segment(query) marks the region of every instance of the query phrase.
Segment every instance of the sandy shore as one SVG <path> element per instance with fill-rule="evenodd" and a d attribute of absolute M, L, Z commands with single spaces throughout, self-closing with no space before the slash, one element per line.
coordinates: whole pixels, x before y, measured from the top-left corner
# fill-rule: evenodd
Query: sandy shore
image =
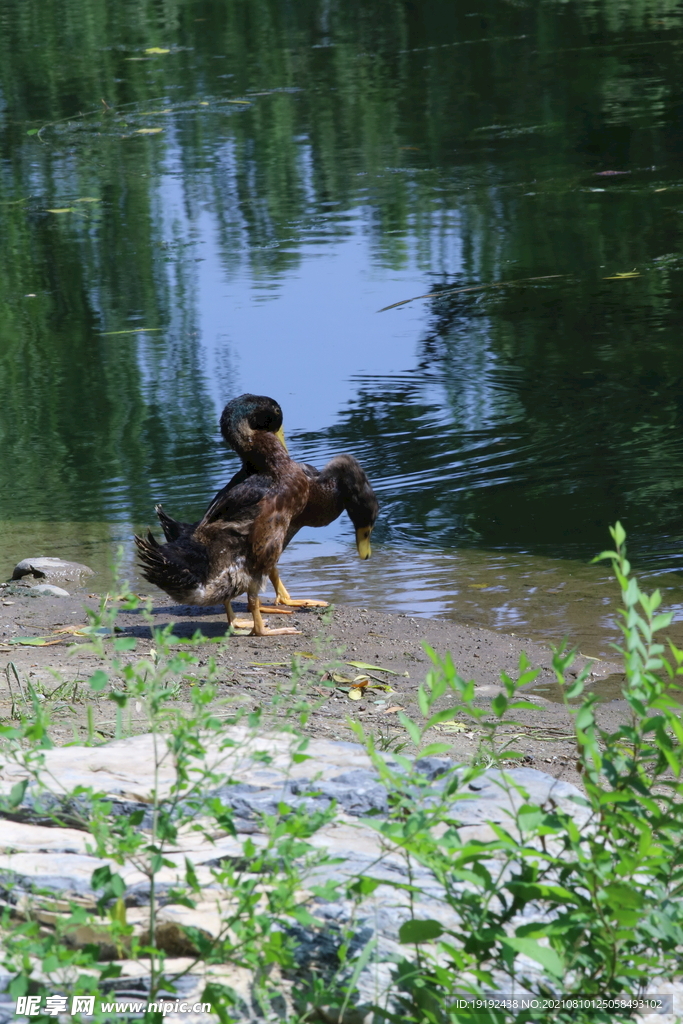
<path fill-rule="evenodd" d="M 417 691 L 431 665 L 423 646 L 427 644 L 440 655 L 450 652 L 459 674 L 476 682 L 476 702 L 483 707 L 500 690 L 500 672 L 515 675 L 522 651 L 541 673 L 528 690 L 537 710 L 517 713 L 518 726 L 508 731 L 520 761 L 580 785 L 576 768 L 571 716 L 562 703 L 551 668 L 551 647 L 527 639 L 443 620 L 430 620 L 338 605 L 329 615 L 313 610 L 296 611 L 290 616 L 268 616 L 270 626 L 291 625 L 302 631 L 299 635 L 256 638 L 243 633 L 200 649 L 202 662 L 214 655 L 218 664 L 219 694 L 230 706 L 269 711 L 275 690 L 291 686 L 291 661 L 296 654 L 303 672 L 298 691 L 314 708 L 305 727 L 309 735 L 354 740 L 349 721 L 361 721 L 383 749 L 394 749 L 407 738 L 397 719 L 399 707 L 418 721 Z M 15 693 L 18 689 L 10 661 L 23 681 L 30 680 L 51 709 L 54 724 L 53 738 L 58 744 L 86 738 L 89 706 L 98 736 L 105 740 L 115 735 L 115 706 L 105 695 L 91 694 L 87 680 L 102 662 L 84 647 L 87 637 L 56 631 L 86 623 L 85 607 L 96 608 L 100 600 L 93 594 L 67 597 L 34 596 L 26 586 L 11 584 L 0 591 L 0 717 L 6 724 L 12 715 L 8 673 Z M 223 638 L 227 627 L 223 610 L 172 605 L 166 598 L 153 605 L 154 624 L 161 627 L 173 621 L 176 635 L 188 638 L 199 628 L 206 637 Z M 149 655 L 151 630 L 139 612 L 120 612 L 116 623 L 123 634 L 137 638 L 135 650 L 125 656 L 133 659 Z M 471 759 L 478 747 L 478 734 L 463 717 L 464 731 L 443 728 L 429 739 L 450 743 L 454 759 Z M 625 701 L 613 700 L 601 704 L 600 721 L 608 729 L 626 714 Z M 606 677 L 618 678 L 619 663 L 592 662 L 592 683 L 598 687 Z M 144 707 L 126 709 L 126 729 L 136 732 L 146 729 Z M 350 682 L 359 674 L 369 677 L 359 700 L 349 698 Z M 42 646 L 25 646 L 15 641 L 24 637 L 48 637 L 53 641 L 62 636 L 61 642 Z M 179 707 L 187 705 L 187 684 L 181 684 L 176 698 Z M 444 696 L 437 707 L 453 705 L 453 697 Z M 578 671 L 587 661 L 578 657 L 571 671 Z M 348 664 L 353 661 L 373 666 L 372 670 Z"/>

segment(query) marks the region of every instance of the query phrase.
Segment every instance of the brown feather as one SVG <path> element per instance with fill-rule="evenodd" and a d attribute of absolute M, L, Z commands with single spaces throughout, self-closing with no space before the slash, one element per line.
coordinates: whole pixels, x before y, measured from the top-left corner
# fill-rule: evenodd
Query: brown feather
<path fill-rule="evenodd" d="M 250 536 L 252 555 L 255 564 L 259 566 L 264 575 L 269 574 L 276 565 L 283 551 L 293 519 L 302 512 L 306 505 L 309 489 L 309 481 L 300 466 L 290 460 L 290 464 L 286 480 L 281 479 L 277 490 L 263 498 L 259 504 L 259 512 L 254 521 Z"/>

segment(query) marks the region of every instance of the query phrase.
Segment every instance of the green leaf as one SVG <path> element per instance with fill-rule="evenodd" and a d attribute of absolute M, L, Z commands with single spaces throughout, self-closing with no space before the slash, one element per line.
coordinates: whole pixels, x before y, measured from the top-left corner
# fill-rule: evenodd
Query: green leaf
<path fill-rule="evenodd" d="M 566 686 L 565 694 L 568 700 L 572 700 L 581 695 L 585 687 L 585 680 L 579 678 Z"/>
<path fill-rule="evenodd" d="M 122 926 L 126 926 L 126 907 L 125 902 L 120 896 L 109 910 L 110 919 L 114 922 Z"/>
<path fill-rule="evenodd" d="M 643 904 L 644 898 L 641 893 L 624 882 L 613 882 L 605 885 L 600 894 L 601 898 L 610 905 L 613 909 L 620 909 L 625 907 L 632 908 L 640 908 Z"/>
<path fill-rule="evenodd" d="M 420 757 L 426 757 L 437 756 L 448 753 L 451 749 L 451 744 L 443 742 L 441 743 L 433 743 L 420 750 Z"/>
<path fill-rule="evenodd" d="M 341 897 L 338 887 L 339 883 L 331 879 L 327 879 L 324 885 L 313 885 L 309 887 L 312 894 L 318 898 L 327 902 L 337 902 Z"/>
<path fill-rule="evenodd" d="M 122 896 L 125 891 L 125 884 L 121 876 L 112 872 L 108 864 L 94 870 L 91 877 L 91 886 L 93 890 L 102 889 L 106 887 L 110 893 L 117 897 Z"/>
<path fill-rule="evenodd" d="M 630 579 L 627 587 L 623 594 L 623 598 L 628 608 L 632 608 L 638 602 L 639 596 L 639 590 L 637 582 L 635 578 Z"/>
<path fill-rule="evenodd" d="M 185 875 L 187 884 L 193 891 L 198 892 L 200 888 L 193 863 L 185 856 Z"/>
<path fill-rule="evenodd" d="M 25 133 L 29 136 L 32 136 L 37 134 L 39 130 L 34 128 L 29 130 Z"/>
<path fill-rule="evenodd" d="M 417 943 L 429 941 L 439 938 L 443 933 L 443 928 L 438 921 L 430 919 L 422 920 L 412 919 L 405 922 L 399 929 L 399 941 L 402 943 Z"/>
<path fill-rule="evenodd" d="M 305 927 L 315 926 L 319 924 L 318 920 L 302 905 L 297 905 L 291 912 L 293 918 L 300 924 Z"/>
<path fill-rule="evenodd" d="M 617 547 L 622 547 L 626 538 L 626 533 L 619 520 L 617 521 L 614 527 L 610 527 L 610 532 L 614 540 Z"/>
<path fill-rule="evenodd" d="M 366 896 L 372 894 L 378 886 L 382 884 L 382 880 L 366 876 L 357 878 L 347 889 L 348 893 L 360 896 Z"/>
<path fill-rule="evenodd" d="M 419 746 L 421 739 L 421 734 L 418 726 L 402 711 L 398 713 L 398 718 L 401 724 L 405 728 L 414 744 Z"/>
<path fill-rule="evenodd" d="M 109 681 L 108 675 L 103 670 L 96 670 L 89 679 L 89 683 L 91 690 L 98 692 L 104 689 L 107 685 Z"/>
<path fill-rule="evenodd" d="M 502 939 L 502 946 L 515 953 L 520 953 L 541 964 L 544 968 L 557 977 L 563 978 L 565 973 L 564 965 L 560 957 L 552 948 L 540 945 L 535 939 L 517 936 L 510 936 Z"/>
<path fill-rule="evenodd" d="M 500 693 L 492 700 L 491 705 L 492 709 L 498 718 L 501 718 L 508 706 L 508 702 L 507 697 L 502 693 Z"/>
<path fill-rule="evenodd" d="M 524 805 L 519 808 L 518 817 L 520 828 L 525 831 L 530 831 L 536 829 L 541 823 L 545 816 L 543 812 L 539 807 L 531 805 Z"/>
<path fill-rule="evenodd" d="M 587 732 L 595 726 L 595 719 L 591 706 L 582 706 L 579 710 L 576 716 L 576 729 L 584 733 Z"/>
<path fill-rule="evenodd" d="M 356 990 L 356 985 L 359 977 L 377 946 L 378 942 L 376 935 L 365 946 L 356 960 L 353 972 L 347 983 L 345 997 L 339 1012 L 336 1016 L 339 1021 L 346 1019 L 345 1016 L 346 1007 L 351 996 Z"/>
<path fill-rule="evenodd" d="M 540 669 L 530 669 L 522 673 L 518 678 L 516 682 L 516 688 L 518 689 L 534 681 L 540 673 Z"/>
<path fill-rule="evenodd" d="M 137 642 L 135 637 L 124 637 L 114 641 L 114 649 L 117 651 L 122 651 L 131 650 L 135 648 Z"/>
<path fill-rule="evenodd" d="M 9 796 L 9 803 L 10 807 L 17 807 L 22 803 L 29 780 L 27 779 L 23 779 L 12 786 Z"/>
<path fill-rule="evenodd" d="M 597 555 L 591 561 L 591 565 L 598 561 L 610 559 L 611 561 L 619 557 L 615 551 L 604 551 Z"/>
<path fill-rule="evenodd" d="M 29 977 L 28 972 L 24 972 L 14 977 L 8 988 L 9 993 L 14 999 L 25 994 L 27 992 L 29 983 Z"/>

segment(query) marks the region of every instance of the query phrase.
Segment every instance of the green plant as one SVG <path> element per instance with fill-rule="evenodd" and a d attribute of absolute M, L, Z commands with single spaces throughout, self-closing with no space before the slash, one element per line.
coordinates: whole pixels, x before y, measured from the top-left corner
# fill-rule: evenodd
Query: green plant
<path fill-rule="evenodd" d="M 156 1001 L 162 992 L 173 992 L 183 975 L 202 965 L 231 965 L 249 972 L 252 998 L 268 1014 L 271 1000 L 281 995 L 281 974 L 294 966 L 292 924 L 309 925 L 314 921 L 302 896 L 305 874 L 328 859 L 307 840 L 334 815 L 334 811 L 309 813 L 281 802 L 275 814 L 263 815 L 258 842 L 248 837 L 201 875 L 190 857 L 181 855 L 189 840 L 211 845 L 217 835 L 236 835 L 231 808 L 216 795 L 216 789 L 227 781 L 242 742 L 251 756 L 269 764 L 269 751 L 254 749 L 261 715 L 227 715 L 216 697 L 216 664 L 210 657 L 201 668 L 196 648 L 208 642 L 198 634 L 188 643 L 175 638 L 170 627 L 152 630 L 152 646 L 147 658 L 129 658 L 136 640 L 116 634 L 116 606 L 139 607 L 139 599 L 126 594 L 117 602 L 104 601 L 90 618 L 90 649 L 102 657 L 102 666 L 88 680 L 92 693 L 108 692 L 117 709 L 119 735 L 123 729 L 123 713 L 132 699 L 145 706 L 152 753 L 149 803 L 116 815 L 110 798 L 90 788 L 65 789 L 46 764 L 45 751 L 50 748 L 48 712 L 30 688 L 31 712 L 16 726 L 0 729 L 5 756 L 21 766 L 26 776 L 5 800 L 5 813 L 17 814 L 30 781 L 34 810 L 56 823 L 89 832 L 89 852 L 110 862 L 94 871 L 91 883 L 97 901 L 55 900 L 54 893 L 37 891 L 7 904 L 1 923 L 5 966 L 11 973 L 11 995 L 96 994 L 100 1004 L 125 957 L 147 965 L 149 1001 Z M 211 934 L 191 923 L 177 928 L 188 961 L 180 971 L 170 968 L 159 912 L 174 906 L 195 909 L 209 885 L 220 920 Z M 126 882 L 116 865 L 136 870 L 146 879 L 148 895 L 145 921 L 133 926 L 125 902 Z M 202 997 L 225 1022 L 241 1000 L 229 985 L 210 980 Z M 191 712 L 177 710 L 174 700 L 180 679 L 190 683 Z M 304 760 L 307 740 L 292 734 L 290 748 L 291 763 Z M 242 727 L 241 740 L 226 732 L 226 724 Z M 175 881 L 160 883 L 160 874 L 175 872 Z M 52 928 L 40 927 L 48 918 Z M 297 709 L 305 717 L 307 705 Z"/>
<path fill-rule="evenodd" d="M 616 548 L 599 556 L 611 559 L 622 593 L 623 655 L 630 720 L 611 732 L 600 728 L 595 717 L 596 695 L 585 692 L 587 669 L 571 682 L 564 681 L 575 655 L 563 646 L 555 652 L 553 664 L 567 701 L 582 697 L 580 706 L 571 705 L 586 796 L 570 815 L 556 806 L 538 806 L 505 771 L 496 776 L 510 799 L 509 822 L 490 825 L 491 839 L 463 839 L 458 825 L 458 804 L 467 794 L 467 785 L 485 770 L 480 763 L 452 769 L 438 799 L 412 762 L 398 756 L 391 768 L 357 728 L 390 792 L 390 815 L 374 825 L 390 847 L 401 849 L 406 863 L 406 918 L 398 937 L 412 953 L 401 957 L 395 969 L 395 992 L 376 1012 L 381 1019 L 429 1024 L 445 1022 L 590 1022 L 631 1020 L 635 1011 L 627 1005 L 606 1009 L 606 1001 L 637 999 L 680 970 L 683 939 L 683 833 L 681 769 L 683 730 L 674 684 L 683 672 L 683 652 L 669 643 L 669 660 L 655 635 L 670 624 L 671 614 L 658 614 L 660 594 L 645 595 L 630 573 L 621 525 L 612 530 Z M 434 666 L 418 696 L 426 720 L 421 726 L 406 718 L 403 724 L 422 756 L 446 753 L 446 744 L 423 744 L 429 727 L 455 717 L 470 716 L 483 734 L 483 745 L 494 757 L 501 752 L 495 737 L 510 712 L 522 705 L 516 690 L 534 676 L 523 658 L 518 679 L 502 676 L 504 687 L 486 712 L 473 705 L 474 685 L 458 676 L 450 656 L 441 659 L 429 651 Z M 441 920 L 420 920 L 415 911 L 414 869 L 419 863 L 439 885 L 444 912 Z M 433 704 L 446 693 L 455 699 L 451 709 L 435 712 Z"/>

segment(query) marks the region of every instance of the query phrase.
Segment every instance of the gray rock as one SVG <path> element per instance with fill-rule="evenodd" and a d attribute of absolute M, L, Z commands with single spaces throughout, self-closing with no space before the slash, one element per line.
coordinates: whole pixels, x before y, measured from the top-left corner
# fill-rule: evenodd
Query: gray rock
<path fill-rule="evenodd" d="M 454 815 L 463 825 L 478 824 L 485 821 L 500 823 L 509 820 L 509 812 L 526 802 L 543 806 L 554 806 L 576 818 L 582 824 L 586 814 L 581 806 L 586 802 L 576 787 L 533 768 L 521 767 L 503 771 L 490 769 L 468 785 L 467 790 L 462 791 Z M 513 786 L 520 786 L 528 795 L 528 802 Z"/>
<path fill-rule="evenodd" d="M 12 576 L 13 580 L 20 579 L 28 575 L 48 581 L 74 581 L 78 582 L 82 577 L 94 575 L 94 571 L 86 565 L 53 557 L 42 557 L 25 558 L 15 566 Z"/>
<path fill-rule="evenodd" d="M 262 814 L 276 815 L 280 802 L 293 807 L 305 807 L 309 812 L 326 810 L 335 800 L 345 812 L 358 817 L 371 814 L 386 814 L 388 810 L 386 789 L 379 781 L 376 774 L 366 769 L 356 769 L 327 780 L 313 780 L 306 778 L 287 780 L 280 786 L 269 787 L 240 783 L 221 787 L 212 794 L 232 809 L 241 821 L 248 822 Z"/>
<path fill-rule="evenodd" d="M 365 769 L 356 769 L 312 785 L 311 789 L 329 802 L 334 799 L 349 814 L 356 816 L 375 814 L 386 814 L 388 809 L 386 788 L 378 779 L 375 773 Z"/>
<path fill-rule="evenodd" d="M 60 597 L 69 597 L 70 593 L 66 590 L 60 587 L 50 584 L 39 584 L 29 588 L 35 593 L 47 596 Z"/>

